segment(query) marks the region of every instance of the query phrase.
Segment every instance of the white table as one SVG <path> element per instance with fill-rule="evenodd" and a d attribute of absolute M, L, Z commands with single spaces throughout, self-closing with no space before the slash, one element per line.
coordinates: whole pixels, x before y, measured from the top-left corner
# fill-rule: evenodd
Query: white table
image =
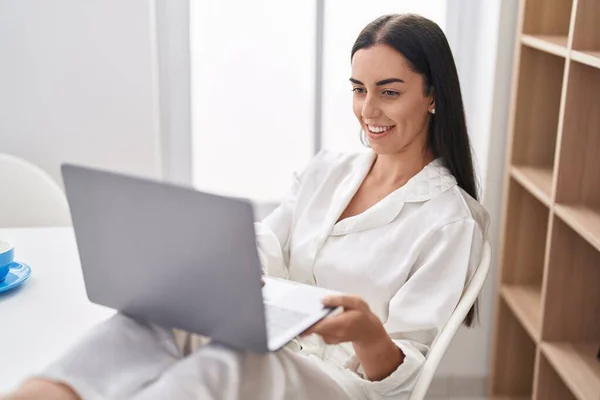
<path fill-rule="evenodd" d="M 74 234 L 71 228 L 35 228 L 31 229 L 0 229 L 0 239 L 7 240 L 15 245 L 15 259 L 30 265 L 32 272 L 30 278 L 19 288 L 0 295 L 0 396 L 13 388 L 27 377 L 48 365 L 73 345 L 82 334 L 94 325 L 114 314 L 113 310 L 92 304 L 86 296 Z"/>

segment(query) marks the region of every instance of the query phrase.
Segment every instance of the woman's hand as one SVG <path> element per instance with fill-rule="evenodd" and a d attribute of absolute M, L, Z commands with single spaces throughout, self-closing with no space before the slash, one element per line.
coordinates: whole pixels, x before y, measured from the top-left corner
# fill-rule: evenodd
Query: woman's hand
<path fill-rule="evenodd" d="M 338 307 L 343 307 L 344 311 L 340 314 L 323 319 L 303 333 L 302 336 L 315 333 L 321 336 L 326 344 L 336 344 L 346 342 L 352 342 L 358 345 L 365 345 L 378 342 L 388 337 L 383 325 L 376 315 L 371 312 L 367 303 L 359 297 L 345 295 L 327 297 L 323 301 L 323 306 L 335 308 Z"/>
<path fill-rule="evenodd" d="M 0 396 L 0 399 L 7 400 L 34 400 L 38 399 L 53 400 L 80 400 L 80 397 L 68 386 L 61 383 L 43 379 L 32 378 L 21 385 L 16 392 L 12 393 L 5 397 Z"/>
<path fill-rule="evenodd" d="M 392 341 L 378 317 L 370 311 L 368 304 L 359 297 L 351 296 L 335 296 L 324 299 L 323 304 L 328 307 L 343 307 L 344 311 L 338 315 L 323 319 L 301 335 L 302 336 L 314 333 L 320 335 L 327 344 L 336 344 L 346 342 L 352 342 L 356 355 L 360 361 L 367 379 L 374 381 L 378 381 L 387 377 L 397 369 L 404 361 L 404 354 L 398 346 Z"/>

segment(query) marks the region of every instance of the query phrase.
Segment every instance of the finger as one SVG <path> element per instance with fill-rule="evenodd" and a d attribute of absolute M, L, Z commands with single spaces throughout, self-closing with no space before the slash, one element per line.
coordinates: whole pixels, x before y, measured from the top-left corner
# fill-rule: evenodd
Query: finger
<path fill-rule="evenodd" d="M 339 322 L 336 322 L 337 320 L 341 315 L 327 317 L 319 321 L 314 324 L 309 328 L 303 332 L 300 336 L 306 336 L 315 333 L 320 334 L 324 334 L 328 332 L 333 331 L 339 326 Z"/>
<path fill-rule="evenodd" d="M 352 323 L 352 319 L 355 318 L 354 312 L 346 312 L 334 317 L 330 317 L 322 320 L 311 328 L 311 333 L 315 333 L 324 336 L 333 336 L 337 337 L 346 335 L 348 328 Z"/>
<path fill-rule="evenodd" d="M 320 329 L 320 325 L 322 324 L 323 320 L 317 322 L 303 332 L 298 336 L 302 337 L 307 336 L 311 334 L 316 333 L 316 331 Z"/>
<path fill-rule="evenodd" d="M 327 307 L 342 307 L 347 310 L 351 310 L 354 309 L 359 310 L 363 310 L 368 309 L 368 305 L 366 303 L 362 298 L 356 296 L 340 295 L 335 296 L 328 296 L 322 300 L 322 304 Z"/>
<path fill-rule="evenodd" d="M 310 335 L 314 333 L 314 330 L 311 328 L 309 328 L 303 332 L 299 334 L 299 337 L 305 337 Z"/>

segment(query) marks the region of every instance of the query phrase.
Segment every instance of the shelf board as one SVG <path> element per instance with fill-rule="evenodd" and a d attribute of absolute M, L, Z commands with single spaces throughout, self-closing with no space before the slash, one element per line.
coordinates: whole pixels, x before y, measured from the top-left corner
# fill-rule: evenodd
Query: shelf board
<path fill-rule="evenodd" d="M 578 62 L 583 64 L 600 69 L 600 51 L 585 51 L 573 50 L 571 53 L 571 59 Z"/>
<path fill-rule="evenodd" d="M 530 400 L 531 398 L 531 396 L 523 396 L 517 395 L 511 396 L 495 395 L 487 398 L 489 399 L 487 400 Z"/>
<path fill-rule="evenodd" d="M 568 53 L 568 37 L 560 35 L 537 35 L 525 34 L 521 36 L 522 44 L 557 56 L 566 57 Z"/>
<path fill-rule="evenodd" d="M 547 359 L 562 378 L 567 386 L 578 400 L 598 400 L 600 393 L 600 363 L 596 359 L 596 354 L 600 343 L 584 344 L 558 343 L 542 343 L 541 349 Z"/>
<path fill-rule="evenodd" d="M 521 165 L 516 165 L 511 167 L 511 176 L 516 180 L 541 202 L 547 206 L 550 206 L 551 200 L 552 182 L 553 172 L 551 168 L 547 167 L 536 167 Z"/>
<path fill-rule="evenodd" d="M 579 234 L 596 249 L 600 252 L 600 211 L 581 205 L 568 205 L 558 204 L 555 208 L 555 214 L 559 217 L 568 225 Z"/>
<path fill-rule="evenodd" d="M 541 325 L 541 289 L 539 286 L 527 285 L 503 285 L 501 288 L 501 293 L 505 301 L 513 312 L 522 325 L 534 341 L 538 341 L 540 337 Z"/>

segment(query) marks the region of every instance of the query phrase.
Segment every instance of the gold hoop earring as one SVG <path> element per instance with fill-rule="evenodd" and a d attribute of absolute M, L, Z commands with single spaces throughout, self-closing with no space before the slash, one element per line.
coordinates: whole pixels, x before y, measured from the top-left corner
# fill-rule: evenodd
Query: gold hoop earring
<path fill-rule="evenodd" d="M 366 147 L 370 148 L 371 147 L 363 128 L 361 126 L 359 133 L 360 140 L 362 144 Z"/>

